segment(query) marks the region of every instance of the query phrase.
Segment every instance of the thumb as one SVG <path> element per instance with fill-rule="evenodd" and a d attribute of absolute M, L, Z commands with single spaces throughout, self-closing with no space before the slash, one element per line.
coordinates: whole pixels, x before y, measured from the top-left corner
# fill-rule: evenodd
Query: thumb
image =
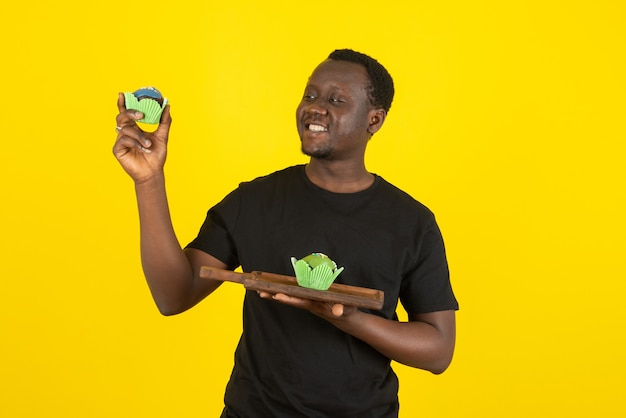
<path fill-rule="evenodd" d="M 155 132 L 158 136 L 166 139 L 167 140 L 172 121 L 172 118 L 170 112 L 170 105 L 168 104 L 164 108 L 158 128 Z"/>
<path fill-rule="evenodd" d="M 340 317 L 343 315 L 344 311 L 344 305 L 342 304 L 334 304 L 332 307 L 332 314 L 336 317 Z"/>

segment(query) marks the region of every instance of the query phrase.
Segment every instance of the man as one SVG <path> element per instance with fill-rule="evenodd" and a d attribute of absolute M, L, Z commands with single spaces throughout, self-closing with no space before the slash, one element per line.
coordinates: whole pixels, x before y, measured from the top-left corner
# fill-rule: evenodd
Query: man
<path fill-rule="evenodd" d="M 142 114 L 125 109 L 122 94 L 118 100 L 117 139 L 113 152 L 125 170 L 134 179 L 140 216 L 141 254 L 144 272 L 156 304 L 164 316 L 186 311 L 215 290 L 221 283 L 198 277 L 201 266 L 294 275 L 289 257 L 300 258 L 312 252 L 324 252 L 346 269 L 336 281 L 385 291 L 385 304 L 380 312 L 274 294 L 246 291 L 243 332 L 235 356 L 235 365 L 226 390 L 223 417 L 398 417 L 398 381 L 389 363 L 393 360 L 434 373 L 442 373 L 451 362 L 455 341 L 455 310 L 459 308 L 451 288 L 443 241 L 432 212 L 411 197 L 365 169 L 364 157 L 369 138 L 381 129 L 392 102 L 394 87 L 390 75 L 374 58 L 351 50 L 335 50 L 310 76 L 296 116 L 302 151 L 311 158 L 308 164 L 288 168 L 243 184 L 210 210 L 197 238 L 182 250 L 173 231 L 165 191 L 163 169 L 171 117 L 168 106 L 155 133 L 142 132 L 135 123 Z M 394 311 L 399 300 L 408 313 L 409 322 L 399 322 Z"/>

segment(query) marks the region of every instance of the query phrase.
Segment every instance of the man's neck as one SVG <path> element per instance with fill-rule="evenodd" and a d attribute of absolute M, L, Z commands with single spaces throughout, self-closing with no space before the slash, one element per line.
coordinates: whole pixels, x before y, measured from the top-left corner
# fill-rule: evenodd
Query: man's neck
<path fill-rule="evenodd" d="M 306 175 L 312 183 L 326 190 L 336 193 L 355 193 L 369 188 L 374 183 L 374 176 L 366 170 L 364 162 L 352 164 L 336 161 L 323 161 L 312 158 L 305 168 Z"/>

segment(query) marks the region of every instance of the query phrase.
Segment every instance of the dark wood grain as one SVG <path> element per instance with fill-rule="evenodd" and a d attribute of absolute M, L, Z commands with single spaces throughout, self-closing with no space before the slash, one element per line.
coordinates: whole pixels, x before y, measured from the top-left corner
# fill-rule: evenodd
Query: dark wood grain
<path fill-rule="evenodd" d="M 201 267 L 200 277 L 210 279 L 234 282 L 243 284 L 245 288 L 250 290 L 265 291 L 269 293 L 282 293 L 291 296 L 332 303 L 339 303 L 356 307 L 377 310 L 382 308 L 384 301 L 384 292 L 379 290 L 342 284 L 333 283 L 328 290 L 316 290 L 299 286 L 295 277 L 263 272 L 240 273 L 208 267 Z"/>

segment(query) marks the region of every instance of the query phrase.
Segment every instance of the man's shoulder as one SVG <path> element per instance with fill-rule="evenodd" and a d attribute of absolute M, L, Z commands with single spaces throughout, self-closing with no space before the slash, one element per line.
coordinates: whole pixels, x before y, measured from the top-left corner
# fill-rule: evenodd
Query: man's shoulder
<path fill-rule="evenodd" d="M 270 182 L 282 180 L 295 178 L 302 173 L 304 169 L 304 165 L 294 165 L 275 171 L 271 173 L 260 176 L 248 181 L 243 182 L 240 184 L 262 184 Z"/>
<path fill-rule="evenodd" d="M 281 169 L 265 175 L 260 176 L 248 181 L 241 182 L 239 185 L 240 192 L 245 193 L 255 193 L 268 192 L 278 188 L 293 187 L 298 185 L 303 181 L 302 176 L 304 172 L 304 165 L 295 165 Z"/>
<path fill-rule="evenodd" d="M 424 215 L 433 216 L 432 211 L 424 204 L 408 192 L 380 177 L 379 189 L 385 197 L 385 199 L 389 199 L 389 203 L 399 208 L 401 207 L 413 211 L 417 211 Z"/>

